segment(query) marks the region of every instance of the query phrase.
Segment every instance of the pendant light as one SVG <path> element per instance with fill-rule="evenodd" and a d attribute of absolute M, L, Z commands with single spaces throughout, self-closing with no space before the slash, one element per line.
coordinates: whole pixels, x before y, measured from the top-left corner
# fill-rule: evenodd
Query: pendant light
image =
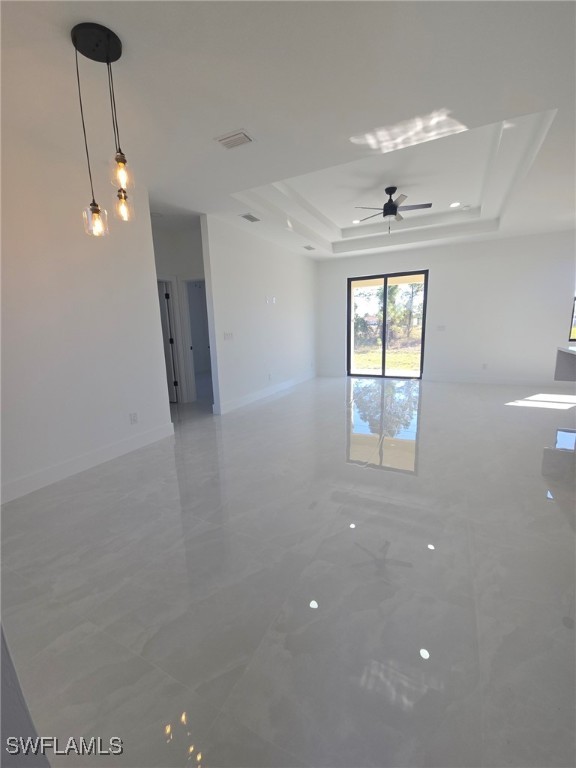
<path fill-rule="evenodd" d="M 115 205 L 115 213 L 116 217 L 123 221 L 129 221 L 133 219 L 134 215 L 133 208 L 128 198 L 127 190 L 134 187 L 133 177 L 127 166 L 127 162 L 126 157 L 121 148 L 120 143 L 114 85 L 111 62 L 107 62 L 110 100 L 115 147 L 115 155 L 112 163 L 111 172 L 111 182 L 117 189 L 117 201 Z"/>
<path fill-rule="evenodd" d="M 119 59 L 122 53 L 122 43 L 116 34 L 106 27 L 92 22 L 77 24 L 71 31 L 72 41 L 75 49 L 77 82 L 81 117 L 92 200 L 83 213 L 85 230 L 91 236 L 100 237 L 108 234 L 107 212 L 99 206 L 95 199 L 83 108 L 78 61 L 78 52 L 90 59 L 107 65 L 115 145 L 116 151 L 113 165 L 116 172 L 114 183 L 118 189 L 115 211 L 120 220 L 128 221 L 133 217 L 132 207 L 128 200 L 127 190 L 130 186 L 130 180 L 126 166 L 126 159 L 120 147 L 111 64 Z"/>

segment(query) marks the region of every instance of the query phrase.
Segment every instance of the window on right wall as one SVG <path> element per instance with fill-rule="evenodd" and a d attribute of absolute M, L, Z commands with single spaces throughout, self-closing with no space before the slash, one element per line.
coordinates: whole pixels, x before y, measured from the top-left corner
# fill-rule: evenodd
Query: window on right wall
<path fill-rule="evenodd" d="M 569 337 L 569 341 L 576 341 L 576 296 L 574 300 Z"/>

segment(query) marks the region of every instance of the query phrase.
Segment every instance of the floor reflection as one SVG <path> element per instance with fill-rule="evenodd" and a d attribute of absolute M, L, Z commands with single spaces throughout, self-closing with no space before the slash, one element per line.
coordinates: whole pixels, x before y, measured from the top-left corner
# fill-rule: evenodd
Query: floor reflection
<path fill-rule="evenodd" d="M 417 380 L 350 378 L 348 382 L 347 459 L 349 463 L 369 467 L 399 471 L 413 474 L 417 474 L 417 457 L 421 382 Z"/>

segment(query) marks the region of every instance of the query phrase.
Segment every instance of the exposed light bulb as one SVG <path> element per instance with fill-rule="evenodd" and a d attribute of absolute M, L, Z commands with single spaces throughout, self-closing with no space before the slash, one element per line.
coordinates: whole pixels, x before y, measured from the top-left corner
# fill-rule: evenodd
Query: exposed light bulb
<path fill-rule="evenodd" d="M 112 163 L 111 174 L 111 183 L 117 188 L 125 190 L 133 187 L 134 183 L 132 175 L 127 166 L 127 160 L 123 152 L 117 152 Z"/>
<path fill-rule="evenodd" d="M 97 215 L 93 215 L 92 220 L 92 230 L 94 236 L 102 236 L 103 232 L 103 226 L 101 218 L 99 214 Z"/>
<path fill-rule="evenodd" d="M 90 235 L 96 237 L 101 237 L 108 234 L 107 212 L 99 207 L 97 203 L 94 200 L 83 212 L 84 224 L 85 232 Z"/>
<path fill-rule="evenodd" d="M 127 187 L 128 177 L 126 166 L 122 163 L 118 163 L 117 175 L 117 179 L 119 183 L 122 187 Z"/>
<path fill-rule="evenodd" d="M 125 221 L 127 221 L 129 217 L 128 209 L 125 201 L 121 200 L 118 205 L 117 207 L 120 217 Z"/>
<path fill-rule="evenodd" d="M 119 189 L 117 195 L 118 200 L 115 205 L 115 213 L 116 217 L 123 221 L 129 221 L 133 219 L 134 215 L 132 206 L 128 199 L 127 194 L 125 189 Z"/>

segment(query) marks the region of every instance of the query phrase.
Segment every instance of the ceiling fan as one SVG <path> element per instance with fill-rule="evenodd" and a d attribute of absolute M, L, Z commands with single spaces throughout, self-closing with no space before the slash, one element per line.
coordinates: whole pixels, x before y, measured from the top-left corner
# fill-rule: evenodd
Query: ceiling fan
<path fill-rule="evenodd" d="M 398 221 L 402 221 L 404 217 L 398 212 L 411 210 L 431 208 L 433 203 L 406 205 L 402 205 L 403 201 L 407 199 L 407 195 L 401 194 L 393 201 L 392 197 L 398 189 L 394 185 L 384 189 L 389 198 L 382 208 L 377 208 L 361 206 L 355 206 L 359 209 L 379 211 L 360 220 L 363 221 L 381 215 L 385 218 L 388 217 L 393 217 Z"/>

